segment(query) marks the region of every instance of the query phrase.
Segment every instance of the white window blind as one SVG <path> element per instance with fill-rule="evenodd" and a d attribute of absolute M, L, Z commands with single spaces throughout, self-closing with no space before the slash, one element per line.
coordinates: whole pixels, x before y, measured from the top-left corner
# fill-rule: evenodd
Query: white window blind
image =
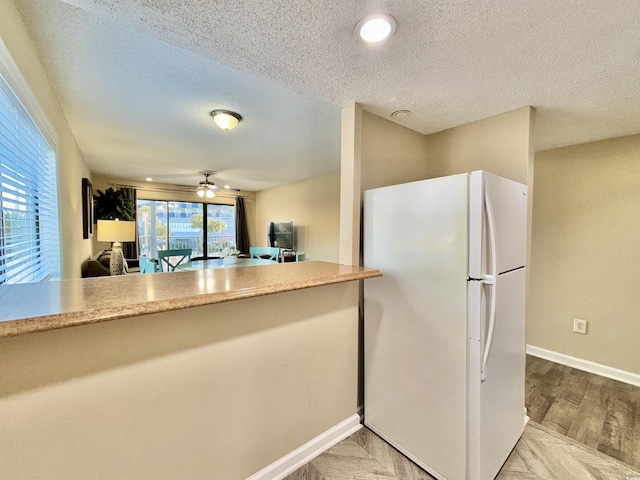
<path fill-rule="evenodd" d="M 0 78 L 0 284 L 30 283 L 60 278 L 60 255 L 56 161 L 55 153 L 21 103 L 1 75 Z"/>

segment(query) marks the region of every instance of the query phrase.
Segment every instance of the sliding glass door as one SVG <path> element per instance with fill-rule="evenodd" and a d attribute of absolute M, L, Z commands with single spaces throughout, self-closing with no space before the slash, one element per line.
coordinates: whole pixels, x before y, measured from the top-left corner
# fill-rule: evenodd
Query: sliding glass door
<path fill-rule="evenodd" d="M 140 199 L 137 203 L 137 215 L 140 255 L 156 259 L 158 250 L 175 249 L 191 249 L 192 257 L 215 256 L 224 247 L 235 247 L 235 210 L 234 206 L 197 203 L 148 200 Z M 203 219 L 207 219 L 206 236 Z"/>
<path fill-rule="evenodd" d="M 236 246 L 235 227 L 235 210 L 233 206 L 223 205 L 207 205 L 207 248 L 209 256 L 215 256 L 221 249 Z"/>

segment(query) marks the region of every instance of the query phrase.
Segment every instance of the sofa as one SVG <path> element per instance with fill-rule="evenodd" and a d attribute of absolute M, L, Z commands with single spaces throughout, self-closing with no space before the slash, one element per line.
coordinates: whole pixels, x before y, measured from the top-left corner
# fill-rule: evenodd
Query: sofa
<path fill-rule="evenodd" d="M 111 250 L 109 249 L 100 251 L 85 261 L 82 266 L 82 277 L 85 278 L 89 277 L 110 276 L 110 270 Z M 139 272 L 139 261 L 136 259 L 124 259 L 124 274 Z"/>

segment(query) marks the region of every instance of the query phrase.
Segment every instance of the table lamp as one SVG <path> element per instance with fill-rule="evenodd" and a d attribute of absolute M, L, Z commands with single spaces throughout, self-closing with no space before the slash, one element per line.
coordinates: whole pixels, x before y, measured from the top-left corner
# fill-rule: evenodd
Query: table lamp
<path fill-rule="evenodd" d="M 136 225 L 135 221 L 121 221 L 117 219 L 115 220 L 97 220 L 97 237 L 98 241 L 113 242 L 110 263 L 110 275 L 120 275 L 124 274 L 124 258 L 120 242 L 128 242 L 135 241 L 136 235 Z"/>

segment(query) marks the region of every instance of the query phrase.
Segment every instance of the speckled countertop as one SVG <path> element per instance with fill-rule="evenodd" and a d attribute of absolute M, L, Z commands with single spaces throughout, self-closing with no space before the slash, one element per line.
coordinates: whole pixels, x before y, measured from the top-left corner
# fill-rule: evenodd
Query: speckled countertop
<path fill-rule="evenodd" d="M 114 277 L 104 277 L 18 285 L 5 285 L 0 287 L 0 338 L 51 330 L 191 307 L 230 301 L 257 296 L 373 277 L 381 275 L 380 271 L 325 262 L 311 261 L 258 266 L 163 273 L 144 275 L 129 275 Z"/>

